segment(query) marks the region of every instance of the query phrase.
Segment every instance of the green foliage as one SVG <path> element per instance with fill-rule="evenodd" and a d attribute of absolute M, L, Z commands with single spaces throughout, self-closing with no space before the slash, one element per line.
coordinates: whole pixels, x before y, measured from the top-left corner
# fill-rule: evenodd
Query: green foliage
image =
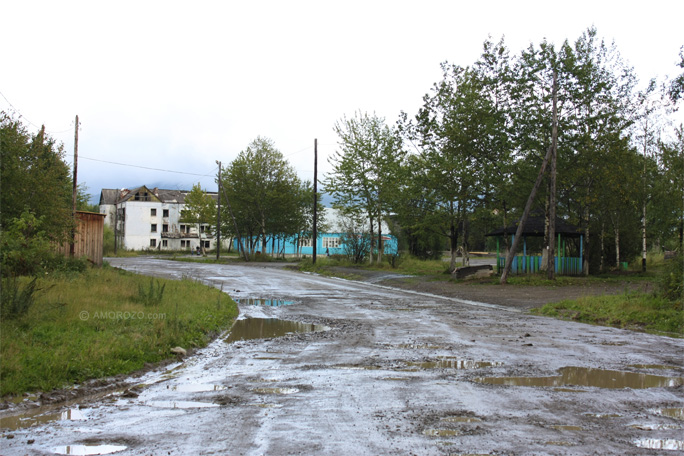
<path fill-rule="evenodd" d="M 375 228 L 380 235 L 382 221 L 389 218 L 393 199 L 400 181 L 401 164 L 406 153 L 401 146 L 401 139 L 395 130 L 387 126 L 384 119 L 374 115 L 356 113 L 353 118 L 345 117 L 336 123 L 335 130 L 339 138 L 340 150 L 335 152 L 328 160 L 333 169 L 324 182 L 326 192 L 333 197 L 333 205 L 347 215 L 355 218 L 364 217 L 372 227 L 369 231 L 370 241 L 369 256 L 376 249 Z M 360 252 L 357 248 L 353 255 L 358 258 Z M 381 263 L 381 254 L 378 254 L 378 263 Z"/>
<path fill-rule="evenodd" d="M 66 239 L 71 229 L 72 192 L 73 188 L 70 170 L 64 159 L 64 151 L 62 145 L 57 143 L 42 131 L 34 135 L 29 134 L 24 126 L 5 112 L 0 112 L 0 209 L 0 224 L 4 227 L 8 226 L 12 220 L 20 218 L 24 212 L 29 211 L 43 221 L 43 232 L 50 241 L 60 242 Z"/>
<path fill-rule="evenodd" d="M 263 250 L 268 242 L 274 238 L 285 239 L 305 236 L 312 231 L 312 221 L 313 192 L 310 182 L 303 182 L 298 178 L 294 169 L 277 149 L 272 141 L 266 138 L 258 137 L 223 171 L 221 199 L 222 211 L 222 234 L 226 236 L 240 236 L 244 247 L 252 256 L 259 250 Z"/>
<path fill-rule="evenodd" d="M 619 295 L 589 296 L 573 301 L 565 301 L 549 304 L 533 312 L 544 315 L 590 323 L 660 333 L 672 334 L 680 337 L 684 335 L 684 313 L 681 301 L 674 302 L 650 294 L 634 293 Z"/>
<path fill-rule="evenodd" d="M 37 219 L 34 214 L 29 212 L 23 212 L 20 218 L 10 220 L 0 235 L 0 248 L 2 275 L 18 276 L 29 275 L 35 275 L 42 270 L 52 259 L 56 255 L 53 251 L 51 244 L 43 228 L 44 218 Z"/>
<path fill-rule="evenodd" d="M 34 278 L 26 284 L 22 285 L 20 280 L 16 277 L 3 277 L 2 282 L 2 288 L 0 291 L 0 318 L 5 319 L 13 319 L 18 318 L 26 314 L 35 301 L 34 295 L 37 290 L 37 278 Z"/>
<path fill-rule="evenodd" d="M 3 276 L 34 276 L 38 274 L 56 272 L 68 273 L 85 271 L 87 264 L 85 260 L 66 257 L 60 253 L 54 252 L 54 244 L 49 240 L 44 228 L 44 217 L 38 218 L 32 213 L 24 212 L 19 219 L 12 219 L 0 235 L 0 270 Z"/>
<path fill-rule="evenodd" d="M 180 346 L 188 349 L 204 346 L 218 333 L 228 328 L 238 313 L 236 304 L 218 290 L 190 280 L 173 281 L 159 280 L 166 289 L 163 301 L 156 307 L 147 307 L 138 300 L 136 291 L 139 285 L 147 285 L 150 278 L 107 267 L 99 269 L 89 269 L 86 273 L 71 277 L 53 276 L 38 278 L 37 285 L 41 293 L 34 293 L 34 303 L 23 316 L 14 319 L 0 318 L 0 357 L 2 364 L 0 371 L 0 396 L 39 390 L 46 391 L 94 378 L 131 373 L 144 367 L 145 363 L 155 363 L 174 356 L 170 352 L 171 347 Z"/>
<path fill-rule="evenodd" d="M 668 261 L 658 281 L 658 295 L 668 300 L 683 303 L 684 301 L 684 257 L 681 253 L 674 258 L 669 260 Z"/>
<path fill-rule="evenodd" d="M 138 285 L 138 299 L 145 307 L 159 306 L 162 301 L 164 292 L 166 285 L 160 282 L 150 278 L 149 287 L 146 287 L 141 284 Z"/>

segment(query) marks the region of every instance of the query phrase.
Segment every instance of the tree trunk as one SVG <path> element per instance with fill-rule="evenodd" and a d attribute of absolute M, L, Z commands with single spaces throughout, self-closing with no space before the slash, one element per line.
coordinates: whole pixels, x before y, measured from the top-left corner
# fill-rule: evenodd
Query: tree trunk
<path fill-rule="evenodd" d="M 620 232 L 618 223 L 616 223 L 615 226 L 615 245 L 616 253 L 615 251 L 616 259 L 616 265 L 619 272 L 620 268 Z"/>
<path fill-rule="evenodd" d="M 518 225 L 513 243 L 510 250 L 507 255 L 504 270 L 500 280 L 500 284 L 506 284 L 508 275 L 510 271 L 513 258 L 516 252 L 524 226 L 527 220 L 533 202 L 543 177 L 552 152 L 552 147 L 549 147 L 546 155 L 542 163 L 541 168 L 536 181 L 529 196 L 522 216 Z"/>
<path fill-rule="evenodd" d="M 382 236 L 382 232 L 381 219 L 379 214 L 378 219 L 378 246 L 377 265 L 381 265 L 382 261 L 383 247 Z"/>
<path fill-rule="evenodd" d="M 548 248 L 547 250 L 549 235 L 549 198 L 547 194 L 545 209 L 545 220 L 544 237 L 542 251 L 542 258 L 541 263 L 540 270 L 545 271 L 548 269 Z"/>
<path fill-rule="evenodd" d="M 462 224 L 462 246 L 461 244 L 462 250 L 462 266 L 469 266 L 469 256 L 468 237 L 469 233 L 468 232 L 468 221 L 466 216 L 464 214 Z"/>
<path fill-rule="evenodd" d="M 450 263 L 450 269 L 449 267 L 450 272 L 454 272 L 456 265 L 457 252 L 458 244 L 458 235 L 453 219 L 452 219 L 450 227 L 449 239 L 450 241 L 450 252 L 451 256 Z"/>
<path fill-rule="evenodd" d="M 605 238 L 605 222 L 601 221 L 600 243 L 600 259 L 599 270 L 602 274 L 604 271 L 604 252 L 605 242 L 604 244 Z"/>
<path fill-rule="evenodd" d="M 589 215 L 590 213 L 588 204 L 585 209 L 585 229 L 584 250 L 583 255 L 584 253 L 584 258 L 579 260 L 583 262 L 583 274 L 587 277 L 589 274 L 589 254 L 588 256 L 590 241 L 589 234 L 590 236 L 589 219 Z"/>
<path fill-rule="evenodd" d="M 374 226 L 373 219 L 371 215 L 369 215 L 370 229 L 370 243 L 369 260 L 369 264 L 373 265 L 373 261 L 374 255 L 373 256 L 374 243 Z"/>

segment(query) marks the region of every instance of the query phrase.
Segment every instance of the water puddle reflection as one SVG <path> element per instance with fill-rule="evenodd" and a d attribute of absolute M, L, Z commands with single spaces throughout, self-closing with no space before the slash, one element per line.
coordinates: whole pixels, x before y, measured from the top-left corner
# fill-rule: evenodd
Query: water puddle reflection
<path fill-rule="evenodd" d="M 235 300 L 239 304 L 258 306 L 263 306 L 276 307 L 292 305 L 296 302 L 291 300 L 270 299 L 248 298 L 243 298 Z"/>
<path fill-rule="evenodd" d="M 684 429 L 684 426 L 680 425 L 672 424 L 653 423 L 655 424 L 635 424 L 630 426 L 633 428 L 643 430 L 673 430 Z"/>
<path fill-rule="evenodd" d="M 235 321 L 230 333 L 225 341 L 229 343 L 244 340 L 273 338 L 295 333 L 303 333 L 318 332 L 328 330 L 326 326 L 314 324 L 283 320 L 272 318 L 248 318 Z"/>
<path fill-rule="evenodd" d="M 636 446 L 640 448 L 653 449 L 676 450 L 684 450 L 684 441 L 680 440 L 670 439 L 641 439 L 634 442 Z"/>
<path fill-rule="evenodd" d="M 275 387 L 271 388 L 254 388 L 253 391 L 259 394 L 275 394 L 282 395 L 293 394 L 299 392 L 299 388 L 290 387 L 292 388 L 282 387 Z"/>
<path fill-rule="evenodd" d="M 83 413 L 77 409 L 71 409 L 61 412 L 45 413 L 45 410 L 40 409 L 17 415 L 0 418 L 0 428 L 14 430 L 27 428 L 37 424 L 43 424 L 58 421 L 73 421 L 86 419 Z"/>
<path fill-rule="evenodd" d="M 500 362 L 491 362 L 468 360 L 450 357 L 445 357 L 434 361 L 416 362 L 404 362 L 408 366 L 420 369 L 474 369 L 494 367 L 504 365 Z"/>
<path fill-rule="evenodd" d="M 219 404 L 196 401 L 151 401 L 146 403 L 148 405 L 153 407 L 164 408 L 180 409 L 201 408 L 219 407 Z"/>
<path fill-rule="evenodd" d="M 52 449 L 53 453 L 64 455 L 100 455 L 109 454 L 125 450 L 128 447 L 119 445 L 69 445 L 65 446 L 59 446 Z"/>
<path fill-rule="evenodd" d="M 423 431 L 423 435 L 438 437 L 447 437 L 459 435 L 459 431 L 455 430 L 445 429 L 427 429 Z"/>
<path fill-rule="evenodd" d="M 201 392 L 222 391 L 228 388 L 225 386 L 220 385 L 202 384 L 196 384 L 190 383 L 192 384 L 169 385 L 167 388 L 172 391 L 183 392 L 190 392 L 188 393 Z"/>
<path fill-rule="evenodd" d="M 684 408 L 659 408 L 652 411 L 656 414 L 666 416 L 680 420 L 684 420 Z"/>
<path fill-rule="evenodd" d="M 579 431 L 583 430 L 581 426 L 571 425 L 551 425 L 551 428 L 562 431 Z"/>
<path fill-rule="evenodd" d="M 559 370 L 560 375 L 549 377 L 490 377 L 474 379 L 480 383 L 495 385 L 542 387 L 577 386 L 616 389 L 628 388 L 637 389 L 665 387 L 676 387 L 684 384 L 684 378 L 678 377 L 668 377 L 639 373 L 617 371 L 576 367 L 566 367 Z"/>
<path fill-rule="evenodd" d="M 478 418 L 473 417 L 459 416 L 448 416 L 450 417 L 445 417 L 441 419 L 441 421 L 455 423 L 474 423 L 481 422 L 482 420 Z"/>

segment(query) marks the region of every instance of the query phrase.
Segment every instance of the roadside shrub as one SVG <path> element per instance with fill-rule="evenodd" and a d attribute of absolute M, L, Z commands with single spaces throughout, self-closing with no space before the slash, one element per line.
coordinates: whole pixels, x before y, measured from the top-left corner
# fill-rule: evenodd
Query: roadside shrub
<path fill-rule="evenodd" d="M 31 212 L 24 212 L 20 218 L 13 219 L 0 235 L 0 251 L 2 276 L 16 276 L 35 275 L 43 269 L 43 265 L 49 262 L 54 255 L 50 241 L 42 228 L 43 218 L 36 218 Z"/>
<path fill-rule="evenodd" d="M 658 282 L 658 294 L 663 297 L 671 301 L 682 301 L 684 298 L 684 258 L 681 253 L 674 258 L 667 261 L 666 266 Z"/>
<path fill-rule="evenodd" d="M 152 279 L 151 278 L 149 287 L 147 288 L 140 284 L 138 291 L 138 300 L 146 306 L 158 306 L 162 301 L 164 292 L 166 285 Z"/>
<path fill-rule="evenodd" d="M 20 284 L 20 280 L 16 277 L 7 277 L 2 279 L 2 288 L 0 291 L 0 316 L 4 319 L 14 319 L 26 314 L 35 301 L 35 293 L 37 290 L 37 278 L 34 277 L 30 282 L 23 286 Z"/>

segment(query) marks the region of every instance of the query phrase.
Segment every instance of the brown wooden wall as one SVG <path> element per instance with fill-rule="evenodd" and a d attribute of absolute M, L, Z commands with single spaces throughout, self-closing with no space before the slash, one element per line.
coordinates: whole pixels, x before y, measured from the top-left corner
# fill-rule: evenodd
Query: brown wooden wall
<path fill-rule="evenodd" d="M 74 250 L 75 257 L 86 257 L 89 261 L 98 266 L 101 266 L 103 261 L 103 245 L 104 223 L 105 214 L 95 213 L 91 212 L 77 211 L 78 222 L 75 235 Z M 67 243 L 60 246 L 58 251 L 67 256 L 70 254 L 70 245 Z"/>

